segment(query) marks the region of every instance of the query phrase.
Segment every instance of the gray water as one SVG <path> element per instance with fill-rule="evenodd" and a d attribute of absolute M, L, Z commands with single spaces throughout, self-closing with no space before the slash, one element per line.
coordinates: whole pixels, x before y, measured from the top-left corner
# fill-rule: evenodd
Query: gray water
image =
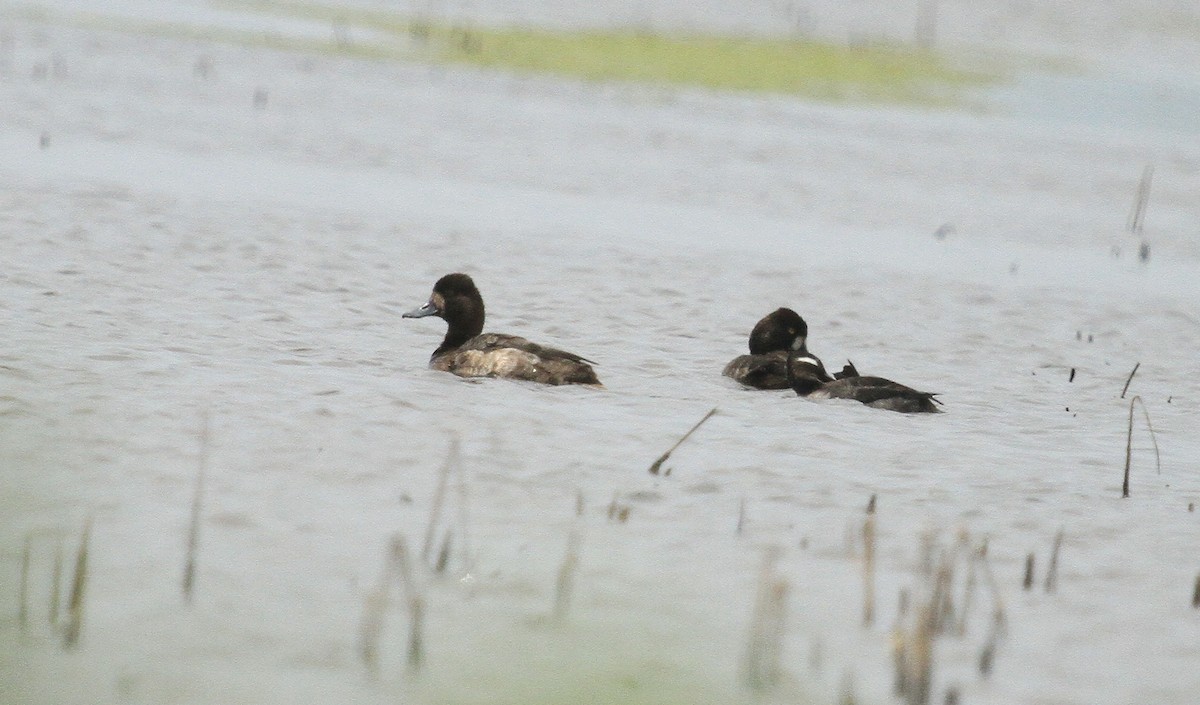
<path fill-rule="evenodd" d="M 987 542 L 1008 624 L 989 679 L 977 674 L 989 617 L 977 606 L 964 635 L 937 642 L 936 692 L 957 687 L 965 702 L 1190 703 L 1200 684 L 1200 624 L 1189 604 L 1197 571 L 1197 437 L 1197 145 L 1160 130 L 1058 124 L 1035 119 L 805 105 L 785 99 L 576 84 L 436 68 L 359 62 L 12 22 L 12 70 L 4 76 L 0 144 L 0 303 L 7 343 L 0 354 L 1 595 L 16 595 L 23 540 L 32 536 L 31 625 L 20 633 L 13 597 L 0 598 L 0 661 L 7 702 L 562 702 L 728 702 L 747 698 L 739 679 L 761 561 L 772 546 L 788 589 L 778 702 L 831 701 L 849 684 L 864 703 L 889 701 L 890 637 L 901 589 L 920 595 L 922 543 Z M 943 394 L 945 415 L 914 417 L 742 388 L 718 375 L 760 316 L 784 304 L 804 314 L 816 354 Z M 440 321 L 399 319 L 447 271 L 471 272 L 488 303 L 488 330 L 518 334 L 594 358 L 605 389 L 548 388 L 497 380 L 466 381 L 425 368 L 443 332 Z M 372 682 L 357 659 L 359 621 L 393 532 L 420 549 L 440 468 L 455 436 L 463 446 L 446 519 L 457 535 L 447 577 L 418 572 L 428 604 L 426 665 L 418 678 L 403 668 L 405 611 L 398 597 L 387 614 L 381 674 Z M 95 518 L 82 646 L 63 654 L 45 618 L 54 547 L 63 538 L 69 555 L 85 517 Z M 195 604 L 182 606 L 178 582 L 204 417 L 211 426 Z M 861 628 L 861 517 L 872 494 L 879 504 L 878 618 Z M 1120 390 L 1137 362 L 1128 396 L 1139 395 L 1153 419 L 1163 470 L 1140 421 L 1134 436 L 1132 498 L 1119 499 L 1129 399 Z M 1143 263 L 1123 225 L 1146 161 L 1157 164 Z M 1040 583 L 1054 535 L 1065 532 L 1056 593 L 1020 589 L 1025 556 L 1034 552 Z M 581 548 L 567 621 L 549 623 L 562 559 L 573 531 Z M 648 475 L 649 464 L 713 406 L 720 411 L 670 458 L 668 477 Z M 68 71 L 39 80 L 31 68 L 57 56 Z M 198 56 L 212 62 L 209 80 L 193 74 Z"/>

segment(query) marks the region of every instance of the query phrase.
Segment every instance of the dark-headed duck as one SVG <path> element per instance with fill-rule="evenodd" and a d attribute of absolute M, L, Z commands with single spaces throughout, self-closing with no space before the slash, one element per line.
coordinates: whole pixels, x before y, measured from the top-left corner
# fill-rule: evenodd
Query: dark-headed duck
<path fill-rule="evenodd" d="M 419 308 L 403 314 L 404 318 L 441 317 L 447 322 L 448 328 L 444 339 L 431 358 L 429 367 L 464 377 L 497 377 L 530 381 L 554 385 L 571 384 L 600 385 L 599 381 L 588 360 L 572 353 L 536 344 L 518 336 L 482 333 L 485 316 L 483 300 L 472 279 L 467 274 L 453 273 L 441 277 L 434 286 L 429 300 Z"/>
<path fill-rule="evenodd" d="M 798 341 L 799 347 L 794 364 L 807 365 L 804 373 L 811 374 L 813 370 L 819 370 L 825 382 L 834 379 L 825 373 L 824 365 L 806 349 L 807 324 L 801 316 L 789 308 L 780 308 L 761 319 L 752 329 L 749 339 L 750 354 L 738 356 L 726 365 L 722 373 L 748 387 L 767 390 L 786 389 L 790 387 L 788 371 L 788 363 L 793 344 Z"/>
<path fill-rule="evenodd" d="M 936 399 L 936 393 L 922 392 L 885 378 L 859 375 L 852 362 L 843 367 L 834 380 L 828 380 L 828 375 L 820 361 L 805 353 L 803 340 L 798 339 L 790 356 L 793 363 L 789 371 L 789 384 L 799 396 L 815 399 L 852 399 L 874 408 L 896 411 L 904 413 L 938 413 L 940 401 Z"/>

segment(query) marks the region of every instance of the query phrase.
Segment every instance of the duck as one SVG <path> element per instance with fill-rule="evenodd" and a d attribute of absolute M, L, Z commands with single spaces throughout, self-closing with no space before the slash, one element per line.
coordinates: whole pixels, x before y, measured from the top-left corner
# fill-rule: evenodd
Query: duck
<path fill-rule="evenodd" d="M 518 336 L 483 332 L 485 311 L 483 299 L 471 276 L 463 273 L 450 273 L 438 279 L 427 302 L 421 306 L 403 314 L 403 318 L 441 317 L 448 325 L 446 336 L 430 357 L 430 368 L 464 377 L 492 377 L 528 381 L 551 385 L 575 384 L 597 386 L 601 384 L 592 366 L 597 363 L 572 353 L 538 344 Z"/>
<path fill-rule="evenodd" d="M 804 372 L 810 374 L 816 370 L 820 371 L 819 379 L 823 382 L 834 380 L 825 371 L 824 366 L 819 359 L 808 351 L 805 345 L 808 329 L 807 324 L 801 316 L 790 308 L 781 307 L 770 313 L 757 322 L 749 336 L 749 354 L 736 357 L 725 366 L 722 374 L 748 387 L 761 390 L 781 390 L 790 388 L 788 369 L 789 356 L 793 351 L 793 344 L 799 343 L 800 348 L 796 351 L 796 364 L 805 365 Z"/>
<path fill-rule="evenodd" d="M 906 413 L 940 413 L 942 402 L 936 398 L 939 394 L 920 391 L 886 378 L 860 375 L 851 360 L 839 371 L 831 381 L 821 362 L 805 352 L 805 342 L 798 336 L 789 354 L 789 384 L 797 395 L 812 399 L 853 399 L 869 407 Z"/>

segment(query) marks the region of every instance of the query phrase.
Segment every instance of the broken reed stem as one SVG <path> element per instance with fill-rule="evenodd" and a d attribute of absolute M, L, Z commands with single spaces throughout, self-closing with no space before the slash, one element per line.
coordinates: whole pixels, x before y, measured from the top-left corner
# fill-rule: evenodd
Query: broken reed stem
<path fill-rule="evenodd" d="M 1130 496 L 1129 487 L 1132 446 L 1132 439 L 1134 403 L 1140 403 L 1152 441 L 1156 458 L 1156 472 L 1161 474 L 1161 458 L 1154 430 L 1147 410 L 1139 395 L 1135 395 L 1130 401 L 1127 434 L 1127 441 L 1122 489 L 1122 499 Z"/>
<path fill-rule="evenodd" d="M 741 497 L 739 501 L 738 518 L 736 526 L 736 533 L 738 536 L 742 535 L 745 524 L 746 514 L 745 497 Z"/>
<path fill-rule="evenodd" d="M 423 659 L 423 634 L 424 603 L 414 580 L 405 540 L 398 532 L 392 537 L 378 585 L 366 596 L 359 634 L 358 649 L 360 658 L 372 679 L 378 675 L 379 665 L 379 645 L 384 627 L 384 620 L 390 600 L 390 585 L 398 579 L 402 583 L 409 609 L 409 632 L 406 653 L 408 670 L 418 671 Z"/>
<path fill-rule="evenodd" d="M 968 555 L 967 564 L 967 575 L 965 581 L 962 601 L 955 630 L 957 637 L 965 636 L 967 621 L 973 604 L 975 592 L 977 588 L 977 567 L 973 553 Z"/>
<path fill-rule="evenodd" d="M 458 482 L 457 486 L 458 504 L 457 518 L 458 522 L 457 532 L 459 536 L 458 543 L 458 554 L 462 563 L 461 567 L 463 571 L 469 571 L 472 567 L 471 549 L 469 529 L 469 508 L 470 490 L 466 469 L 462 463 L 458 463 Z"/>
<path fill-rule="evenodd" d="M 954 623 L 954 610 L 952 589 L 954 568 L 954 555 L 948 552 L 943 554 L 937 570 L 930 602 L 933 634 L 937 635 L 947 631 L 950 625 Z"/>
<path fill-rule="evenodd" d="M 1122 498 L 1126 498 L 1130 497 L 1129 485 L 1132 447 L 1133 406 L 1138 397 L 1135 396 L 1130 402 L 1125 460 L 1122 489 Z"/>
<path fill-rule="evenodd" d="M 869 501 L 863 526 L 863 578 L 864 582 L 863 601 L 863 627 L 871 627 L 874 621 L 875 601 L 875 565 L 876 543 L 876 495 L 873 494 Z"/>
<path fill-rule="evenodd" d="M 937 607 L 932 600 L 921 608 L 912 640 L 908 665 L 910 669 L 907 679 L 909 688 L 906 694 L 906 702 L 910 705 L 928 705 L 932 689 L 934 625 Z"/>
<path fill-rule="evenodd" d="M 48 621 L 52 627 L 57 627 L 59 620 L 59 610 L 61 602 L 61 588 L 63 569 L 63 542 L 61 536 L 57 540 L 56 544 L 48 616 Z"/>
<path fill-rule="evenodd" d="M 446 533 L 441 547 L 438 553 L 437 559 L 433 568 L 434 573 L 440 575 L 444 573 L 448 565 L 451 553 L 453 538 L 453 532 L 451 531 Z"/>
<path fill-rule="evenodd" d="M 1064 535 L 1064 531 L 1060 528 L 1056 534 L 1054 539 L 1047 569 L 1047 573 L 1044 583 L 1044 591 L 1049 594 L 1056 592 L 1057 574 L 1059 555 Z"/>
<path fill-rule="evenodd" d="M 388 607 L 393 568 L 392 551 L 388 552 L 378 584 L 369 592 L 364 600 L 363 612 L 360 624 L 358 647 L 359 656 L 372 679 L 378 676 L 378 662 L 379 644 L 383 630 L 386 612 Z M 397 536 L 393 538 L 393 543 L 401 539 Z"/>
<path fill-rule="evenodd" d="M 1140 366 L 1140 361 L 1134 364 L 1135 365 L 1131 371 L 1125 383 L 1120 396 L 1121 399 L 1124 399 L 1127 391 L 1130 385 L 1133 378 Z"/>
<path fill-rule="evenodd" d="M 1149 196 L 1154 169 L 1154 164 L 1148 164 L 1144 169 L 1135 197 L 1135 201 L 1127 222 L 1127 229 L 1132 233 L 1137 234 L 1142 232 L 1144 216 Z"/>
<path fill-rule="evenodd" d="M 685 441 L 702 425 L 717 412 L 718 408 L 714 407 L 688 431 L 672 446 L 657 459 L 649 468 L 649 473 L 653 475 L 658 475 L 662 465 L 679 446 Z"/>
<path fill-rule="evenodd" d="M 183 596 L 186 603 L 191 604 L 195 579 L 196 559 L 201 521 L 203 493 L 207 469 L 210 438 L 210 416 L 206 412 L 203 418 L 200 439 L 200 450 L 185 553 L 185 562 L 181 585 Z"/>
<path fill-rule="evenodd" d="M 24 633 L 27 629 L 28 617 L 28 579 L 31 560 L 32 546 L 32 534 L 28 531 L 24 537 L 19 582 L 18 607 L 18 623 L 20 631 Z"/>
<path fill-rule="evenodd" d="M 1198 574 L 1196 580 L 1193 594 L 1192 603 L 1192 608 L 1200 608 L 1200 574 Z"/>
<path fill-rule="evenodd" d="M 437 529 L 439 524 L 450 474 L 458 462 L 460 443 L 457 434 L 452 434 L 451 440 L 446 459 L 439 471 L 439 478 L 432 505 L 431 512 L 422 546 L 421 560 L 427 564 L 429 563 Z"/>
<path fill-rule="evenodd" d="M 63 637 L 63 645 L 65 649 L 72 649 L 78 642 L 82 625 L 84 600 L 87 581 L 88 559 L 88 552 L 93 519 L 89 516 L 85 523 L 81 533 L 76 557 L 75 568 L 68 604 L 67 615 L 67 621 Z"/>
<path fill-rule="evenodd" d="M 1154 448 L 1156 460 L 1156 474 L 1161 474 L 1161 458 L 1155 432 L 1152 425 L 1147 408 L 1138 395 L 1137 400 L 1142 410 L 1152 442 Z"/>
<path fill-rule="evenodd" d="M 556 576 L 555 595 L 552 616 L 553 621 L 558 622 L 563 621 L 569 611 L 574 591 L 576 575 L 578 571 L 581 533 L 577 524 L 570 531 L 563 559 Z"/>
<path fill-rule="evenodd" d="M 984 580 L 993 599 L 993 617 L 994 625 L 997 631 L 1002 630 L 1006 623 L 1006 612 L 1002 597 L 988 558 L 987 544 L 986 539 L 980 546 L 975 555 L 982 572 Z"/>
<path fill-rule="evenodd" d="M 786 580 L 776 574 L 775 567 L 779 554 L 778 548 L 772 547 L 766 552 L 760 573 L 751 625 L 743 667 L 743 678 L 750 689 L 757 692 L 769 691 L 778 683 L 782 675 L 781 660 L 788 584 Z"/>
<path fill-rule="evenodd" d="M 419 671 L 424 659 L 423 637 L 425 608 L 423 597 L 416 582 L 408 552 L 406 543 L 400 534 L 395 534 L 391 548 L 392 561 L 404 587 L 409 609 L 409 632 L 406 653 L 406 660 L 409 670 L 414 672 Z M 454 441 L 454 453 L 457 457 L 457 436 Z"/>

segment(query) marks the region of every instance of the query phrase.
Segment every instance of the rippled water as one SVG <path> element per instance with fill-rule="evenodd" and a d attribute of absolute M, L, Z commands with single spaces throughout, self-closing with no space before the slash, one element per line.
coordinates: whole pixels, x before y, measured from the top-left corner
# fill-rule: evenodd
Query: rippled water
<path fill-rule="evenodd" d="M 781 701 L 829 700 L 850 684 L 865 702 L 885 702 L 891 687 L 889 634 L 902 588 L 918 592 L 922 536 L 985 538 L 1009 619 L 988 680 L 975 668 L 986 634 L 980 609 L 966 635 L 938 642 L 937 693 L 956 686 L 966 702 L 1189 703 L 1200 685 L 1200 622 L 1189 604 L 1197 571 L 1197 337 L 1196 191 L 1200 167 L 1196 146 L 1155 131 L 1065 130 L 1003 118 L 804 106 L 779 99 L 621 89 L 278 54 L 16 23 L 0 141 L 0 302 L 7 344 L 0 351 L 0 541 L 0 660 L 16 702 L 524 702 L 592 696 L 602 702 L 734 702 L 761 559 L 774 546 L 788 589 Z M 443 272 L 470 271 L 488 303 L 488 330 L 522 335 L 596 359 L 604 390 L 463 380 L 425 368 L 443 332 L 440 320 L 400 321 Z M 779 392 L 747 392 L 719 374 L 760 316 L 782 304 L 797 308 L 810 323 L 810 347 L 832 367 L 849 357 L 860 369 L 943 393 L 947 414 L 912 417 Z M 419 679 L 403 671 L 403 609 L 389 611 L 380 680 L 366 679 L 355 652 L 360 615 L 393 531 L 419 547 L 450 438 L 460 438 L 465 491 L 451 482 L 457 545 L 447 579 L 425 575 L 428 663 Z M 70 554 L 84 517 L 95 516 L 84 638 L 77 652 L 61 654 L 45 622 L 53 549 L 61 536 Z M 212 426 L 195 605 L 183 608 L 177 584 L 205 415 Z M 879 502 L 879 620 L 861 629 L 859 524 L 870 496 Z M 1118 397 L 1135 362 L 1131 391 L 1146 402 L 1163 456 L 1160 475 L 1145 431 L 1134 435 L 1132 499 L 1119 499 L 1129 401 Z M 1139 173 L 1149 158 L 1158 165 L 1146 230 L 1151 259 L 1135 262 L 1136 239 L 1121 231 Z M 561 561 L 573 530 L 580 540 L 576 593 L 566 625 L 548 625 Z M 1040 580 L 1055 532 L 1065 532 L 1056 594 L 1019 589 L 1026 553 L 1035 553 Z M 21 635 L 14 603 L 24 536 L 32 536 L 31 624 Z M 650 477 L 647 466 L 711 407 L 720 411 L 669 459 L 670 476 Z M 35 81 L 29 68 L 58 55 L 66 74 Z M 198 55 L 212 61 L 214 79 L 193 76 Z"/>

